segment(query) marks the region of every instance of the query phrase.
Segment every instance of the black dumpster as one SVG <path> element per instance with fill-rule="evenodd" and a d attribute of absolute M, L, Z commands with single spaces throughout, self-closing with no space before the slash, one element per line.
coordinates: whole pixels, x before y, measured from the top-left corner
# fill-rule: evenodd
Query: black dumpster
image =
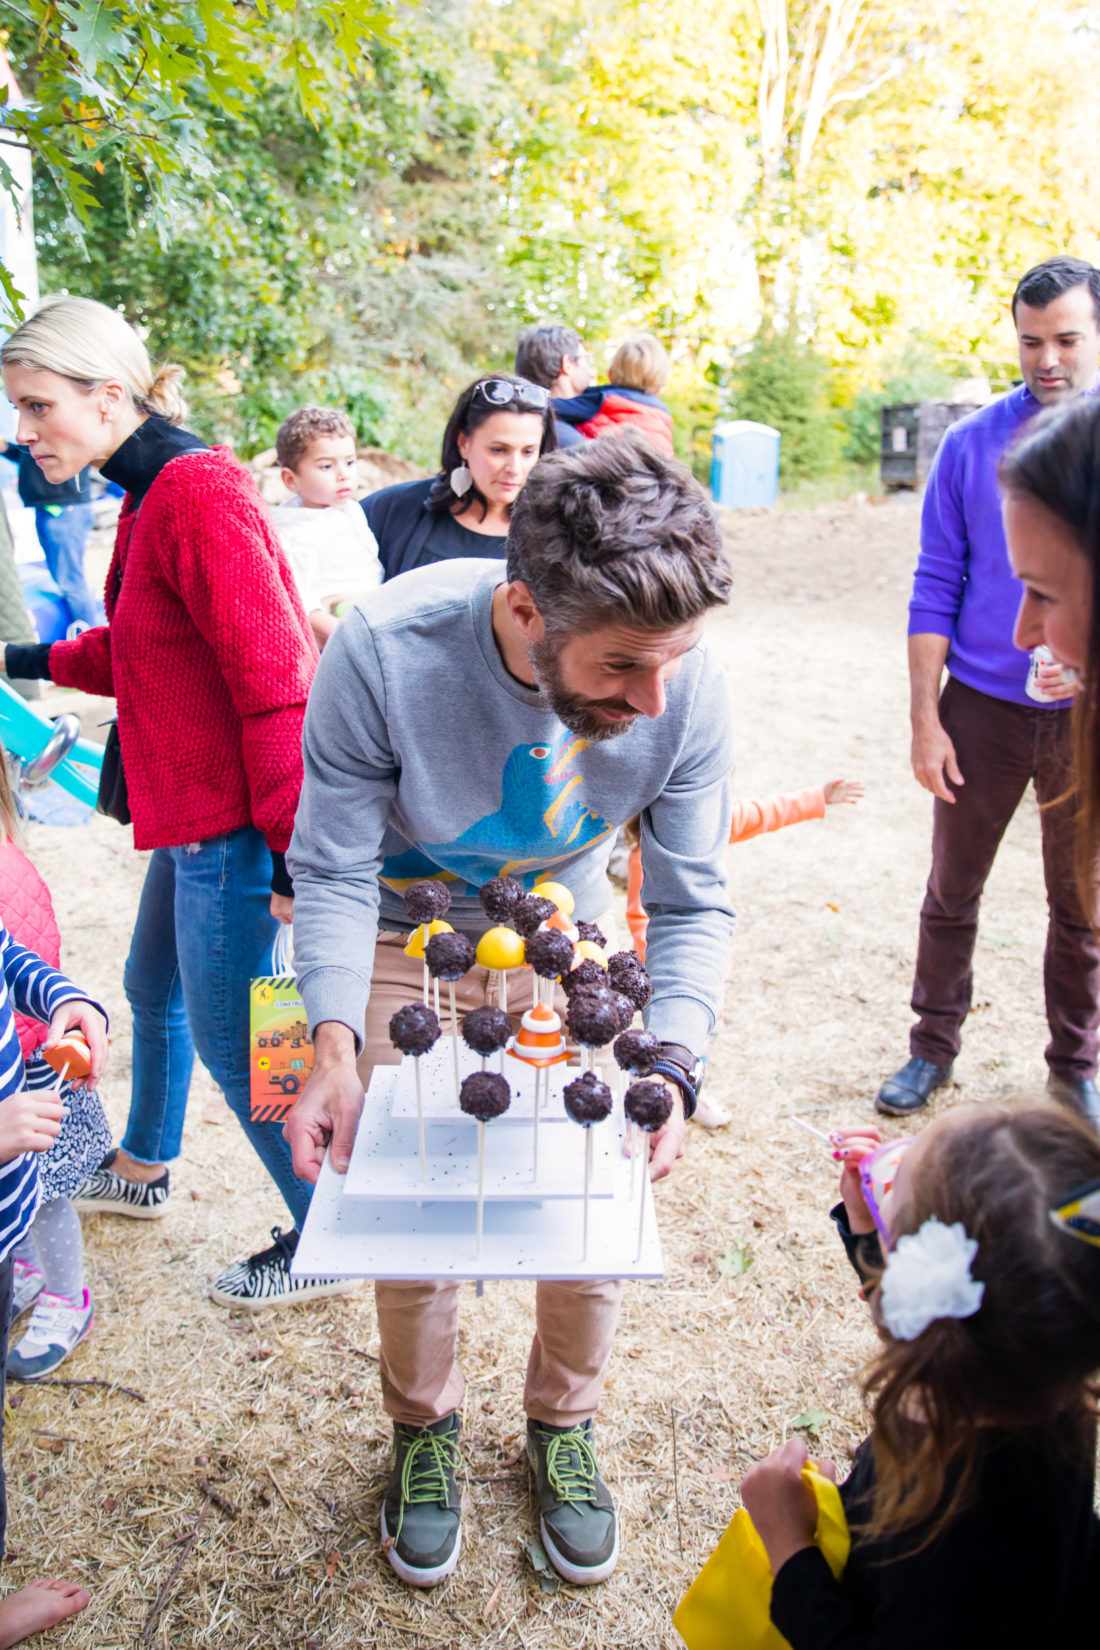
<path fill-rule="evenodd" d="M 885 491 L 922 487 L 927 480 L 932 463 L 946 429 L 957 420 L 976 410 L 975 404 L 958 404 L 937 400 L 926 400 L 922 402 L 884 406 L 881 411 L 880 477 Z"/>

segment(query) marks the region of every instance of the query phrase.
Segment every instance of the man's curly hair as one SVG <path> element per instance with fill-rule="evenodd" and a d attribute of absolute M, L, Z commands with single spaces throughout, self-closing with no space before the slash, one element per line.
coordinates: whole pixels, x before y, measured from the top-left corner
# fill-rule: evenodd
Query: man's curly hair
<path fill-rule="evenodd" d="M 682 464 L 658 452 L 644 437 L 626 431 L 554 453 L 536 466 L 513 508 L 507 543 L 508 578 L 526 583 L 550 635 L 557 637 L 585 633 L 617 621 L 657 632 L 693 622 L 710 608 L 729 602 L 732 581 L 716 516 L 701 487 Z"/>

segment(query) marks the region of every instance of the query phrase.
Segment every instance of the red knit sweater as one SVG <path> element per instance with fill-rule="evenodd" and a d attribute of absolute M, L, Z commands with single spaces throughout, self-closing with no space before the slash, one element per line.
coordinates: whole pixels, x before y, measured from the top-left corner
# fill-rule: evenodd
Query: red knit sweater
<path fill-rule="evenodd" d="M 289 845 L 302 777 L 301 726 L 317 654 L 290 572 L 251 477 L 225 449 L 184 453 L 165 464 L 137 510 L 125 499 L 105 588 L 106 625 L 51 647 L 48 666 L 54 682 L 116 699 L 120 742 L 137 849 L 153 849 L 208 839 L 253 823 L 278 853 Z"/>

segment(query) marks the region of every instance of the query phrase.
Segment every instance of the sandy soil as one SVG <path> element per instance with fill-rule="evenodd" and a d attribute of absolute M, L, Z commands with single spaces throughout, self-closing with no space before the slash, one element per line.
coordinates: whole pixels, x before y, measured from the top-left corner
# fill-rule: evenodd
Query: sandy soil
<path fill-rule="evenodd" d="M 841 1461 L 862 1434 L 855 1376 L 872 1343 L 827 1217 L 835 1176 L 823 1150 L 785 1119 L 799 1111 L 823 1127 L 866 1116 L 878 1081 L 905 1059 L 916 915 L 927 867 L 930 801 L 909 776 L 903 620 L 918 523 L 914 500 L 747 516 L 728 524 L 738 581 L 732 611 L 714 624 L 739 707 L 739 791 L 747 797 L 853 774 L 868 784 L 865 803 L 734 850 L 731 871 L 741 916 L 723 1026 L 714 1044 L 711 1085 L 735 1110 L 733 1126 L 712 1135 L 694 1129 L 686 1161 L 657 1194 L 668 1268 L 664 1284 L 630 1287 L 599 1429 L 600 1460 L 622 1511 L 622 1562 L 611 1583 L 586 1593 L 541 1583 L 526 1545 L 536 1529 L 522 1458 L 521 1382 L 530 1327 L 530 1293 L 516 1285 L 463 1290 L 462 1357 L 467 1374 L 465 1544 L 460 1574 L 428 1596 L 402 1590 L 378 1551 L 377 1518 L 390 1432 L 378 1402 L 372 1294 L 252 1318 L 220 1312 L 206 1297 L 206 1281 L 221 1264 L 260 1245 L 285 1215 L 210 1081 L 197 1076 L 168 1216 L 154 1225 L 100 1216 L 84 1225 L 97 1331 L 62 1369 L 65 1378 L 111 1385 L 18 1387 L 6 1447 L 11 1502 L 9 1583 L 60 1571 L 93 1587 L 92 1607 L 51 1641 L 69 1650 L 134 1644 L 325 1649 L 358 1645 L 675 1646 L 670 1613 L 736 1507 L 736 1485 L 748 1464 L 798 1427 Z M 1044 917 L 1035 804 L 1029 796 L 1010 830 L 988 891 L 977 965 L 977 1009 L 946 1105 L 1040 1090 L 1044 1039 L 1040 970 Z M 76 832 L 34 828 L 30 847 L 55 893 L 69 971 L 110 1005 L 115 1020 L 108 1110 L 121 1126 L 128 1100 L 128 1019 L 120 976 L 144 868 L 120 827 L 99 818 Z"/>

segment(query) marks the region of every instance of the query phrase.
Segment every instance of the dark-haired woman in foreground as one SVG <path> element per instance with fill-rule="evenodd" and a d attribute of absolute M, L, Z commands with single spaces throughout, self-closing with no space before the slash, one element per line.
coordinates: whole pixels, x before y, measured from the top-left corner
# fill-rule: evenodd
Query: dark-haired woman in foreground
<path fill-rule="evenodd" d="M 1075 777 L 1079 798 L 1077 865 L 1079 885 L 1092 898 L 1100 849 L 1100 488 L 1100 398 L 1088 397 L 1038 419 L 1022 442 L 1005 456 L 1001 466 L 1006 537 L 1013 568 L 1025 588 L 1015 632 L 1016 646 L 1027 651 L 1045 643 L 1059 664 L 1076 672 L 1081 684 L 1075 708 Z"/>
<path fill-rule="evenodd" d="M 512 374 L 500 373 L 479 378 L 464 390 L 454 406 L 443 439 L 440 470 L 434 478 L 388 486 L 362 500 L 362 506 L 378 547 L 387 580 L 417 567 L 456 558 L 503 559 L 511 509 L 538 459 L 557 448 L 549 391 Z"/>
<path fill-rule="evenodd" d="M 834 1220 L 862 1282 L 883 1347 L 864 1381 L 874 1424 L 840 1490 L 853 1545 L 838 1579 L 814 1542 L 817 1506 L 799 1476 L 807 1451 L 801 1440 L 791 1440 L 746 1475 L 741 1494 L 767 1552 L 774 1578 L 770 1619 L 794 1650 L 1024 1650 L 1094 1642 L 1100 1614 L 1100 1523 L 1093 1508 L 1096 1438 L 1095 1382 L 1100 1368 L 1100 1224 L 1076 1207 L 1090 1183 L 1100 1205 L 1100 1141 L 1085 1122 L 1051 1106 L 1014 1110 L 987 1106 L 954 1110 L 931 1124 L 907 1147 L 876 1221 L 860 1187 L 859 1163 L 882 1143 L 874 1129 L 841 1130 L 834 1138 L 844 1167 Z"/>

